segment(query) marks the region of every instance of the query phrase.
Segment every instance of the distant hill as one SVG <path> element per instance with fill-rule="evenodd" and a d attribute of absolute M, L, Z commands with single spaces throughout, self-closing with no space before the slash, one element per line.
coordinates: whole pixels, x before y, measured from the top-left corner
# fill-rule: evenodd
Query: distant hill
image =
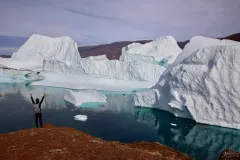
<path fill-rule="evenodd" d="M 6 58 L 10 58 L 12 56 L 10 55 L 0 55 L 0 57 Z"/>
<path fill-rule="evenodd" d="M 124 47 L 130 44 L 135 42 L 138 43 L 144 44 L 149 42 L 152 40 L 139 40 L 137 41 L 128 41 L 116 42 L 109 44 L 99 45 L 95 46 L 91 46 L 79 47 L 78 50 L 82 58 L 88 57 L 91 56 L 106 55 L 108 59 L 113 60 L 113 59 L 117 59 L 118 60 L 121 55 L 122 49 Z M 186 41 L 184 42 L 178 42 L 178 44 L 180 48 L 184 48 L 184 46 L 190 41 Z"/>
<path fill-rule="evenodd" d="M 123 47 L 124 47 L 134 42 L 140 43 L 142 44 L 152 41 L 150 40 L 141 40 L 139 41 L 128 41 L 116 42 L 109 44 L 99 45 L 95 46 L 91 46 L 79 47 L 78 50 L 80 54 L 83 58 L 91 56 L 106 55 L 108 59 L 112 60 L 113 59 L 119 59 L 120 56 L 122 51 L 121 51 Z"/>
<path fill-rule="evenodd" d="M 236 41 L 240 42 L 240 33 L 236 33 L 236 34 L 231 35 L 224 38 L 219 38 L 222 39 L 227 39 Z"/>

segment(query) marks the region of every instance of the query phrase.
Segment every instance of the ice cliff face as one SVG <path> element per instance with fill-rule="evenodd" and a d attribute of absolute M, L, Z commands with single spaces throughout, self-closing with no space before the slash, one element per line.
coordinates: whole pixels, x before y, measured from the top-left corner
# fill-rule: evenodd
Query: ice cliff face
<path fill-rule="evenodd" d="M 166 68 L 159 65 L 155 65 L 143 62 L 136 61 L 130 62 L 125 62 L 114 60 L 108 61 L 110 60 L 102 61 L 94 61 L 88 60 L 84 58 L 85 59 L 82 59 L 78 62 L 71 62 L 71 63 L 53 60 L 45 60 L 44 63 L 44 67 L 45 73 L 50 74 L 71 74 L 88 76 L 97 77 L 101 77 L 113 79 L 124 80 L 150 81 L 152 81 L 157 82 L 162 72 L 163 73 L 165 69 Z"/>
<path fill-rule="evenodd" d="M 26 70 L 20 70 L 9 68 L 1 64 L 0 65 L 0 83 L 29 83 L 35 81 L 41 80 L 45 77 L 39 72 L 37 72 Z"/>
<path fill-rule="evenodd" d="M 121 61 L 132 61 L 137 60 L 156 64 L 156 61 L 159 62 L 164 59 L 171 63 L 174 61 L 178 54 L 182 52 L 182 50 L 178 45 L 175 39 L 171 36 L 164 36 L 166 37 L 161 37 L 151 42 L 145 44 L 135 43 L 134 43 L 122 48 L 122 54 L 120 58 Z"/>
<path fill-rule="evenodd" d="M 135 104 L 142 106 L 144 105 L 153 106 L 160 109 L 166 110 L 179 117 L 189 118 L 195 120 L 196 122 L 232 128 L 240 129 L 240 88 L 238 87 L 240 84 L 240 73 L 239 69 L 240 65 L 240 46 L 226 45 L 222 45 L 218 46 L 212 46 L 201 49 L 193 53 L 171 69 L 166 72 L 160 79 L 158 84 L 153 89 L 147 93 L 139 93 L 135 97 Z M 155 101 L 151 99 L 154 95 L 158 95 Z M 147 101 L 141 100 L 143 99 L 139 94 L 143 96 Z"/>
<path fill-rule="evenodd" d="M 21 60 L 28 59 L 39 61 L 45 59 L 51 59 L 63 61 L 77 61 L 81 58 L 79 52 L 78 53 L 77 43 L 72 40 L 71 38 L 67 37 L 63 37 L 53 38 L 36 34 L 33 34 L 17 52 L 13 53 L 12 58 L 16 58 Z"/>

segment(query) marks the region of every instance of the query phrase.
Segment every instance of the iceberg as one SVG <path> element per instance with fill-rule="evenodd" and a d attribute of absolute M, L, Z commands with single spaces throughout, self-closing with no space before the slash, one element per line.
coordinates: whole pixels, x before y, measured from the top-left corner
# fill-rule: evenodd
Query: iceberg
<path fill-rule="evenodd" d="M 164 51 L 163 57 L 170 58 L 166 52 L 171 51 L 168 47 L 173 46 L 175 41 L 173 37 L 169 36 L 160 38 L 142 48 L 145 49 L 144 52 L 135 54 L 134 61 L 128 60 L 124 61 L 110 60 L 107 59 L 106 55 L 102 55 L 93 57 L 81 58 L 77 48 L 77 44 L 70 37 L 62 37 L 54 38 L 33 34 L 23 46 L 8 59 L 4 58 L 0 58 L 0 64 L 4 64 L 6 66 L 11 68 L 38 71 L 44 74 L 44 81 L 34 83 L 34 85 L 41 85 L 61 87 L 76 89 L 96 89 L 113 90 L 130 91 L 135 90 L 138 88 L 148 88 L 154 85 L 159 80 L 160 76 L 166 69 L 166 64 L 168 63 L 168 59 L 161 64 L 162 59 L 159 63 L 155 59 L 157 54 L 153 48 L 158 48 L 157 51 Z M 148 50 L 150 55 L 144 53 Z M 5 79 L 4 79 L 4 81 L 10 81 Z M 147 61 L 143 61 L 147 58 Z"/>
<path fill-rule="evenodd" d="M 75 75 L 90 76 L 92 77 L 105 78 L 121 80 L 127 80 L 134 81 L 132 80 L 141 81 L 148 81 L 157 82 L 159 79 L 161 74 L 165 71 L 165 67 L 159 65 L 155 65 L 143 62 L 136 61 L 128 62 L 124 62 L 116 60 L 98 61 L 86 60 L 82 59 L 78 62 L 74 62 L 68 63 L 62 61 L 52 60 L 44 60 L 44 70 L 46 74 L 55 75 L 53 74 Z"/>
<path fill-rule="evenodd" d="M 169 62 L 167 63 L 172 63 L 178 55 L 178 54 L 182 52 L 182 50 L 178 45 L 175 39 L 171 36 L 163 36 L 165 37 L 160 37 L 157 39 L 151 42 L 145 44 L 135 43 L 134 43 L 122 48 L 122 54 L 120 57 L 120 61 L 136 61 L 134 60 L 142 61 L 155 64 L 163 59 L 167 60 Z"/>
<path fill-rule="evenodd" d="M 65 100 L 73 104 L 78 107 L 83 104 L 89 102 L 99 102 L 104 103 L 108 102 L 106 100 L 106 96 L 100 92 L 96 90 L 80 90 L 82 91 L 75 92 L 71 90 L 66 90 L 64 97 Z"/>
<path fill-rule="evenodd" d="M 80 121 L 86 121 L 87 120 L 87 116 L 85 115 L 78 115 L 74 116 L 74 119 Z"/>
<path fill-rule="evenodd" d="M 210 46 L 223 45 L 225 46 L 240 45 L 240 42 L 238 42 L 230 40 L 222 40 L 211 38 L 199 36 L 194 36 L 196 37 L 191 38 L 189 43 L 187 43 L 182 52 L 182 53 L 177 56 L 173 64 L 168 67 L 165 72 L 168 72 L 173 69 L 172 68 L 180 63 L 186 58 L 195 52 L 196 52 L 200 49 L 202 49 Z"/>
<path fill-rule="evenodd" d="M 34 81 L 38 81 L 44 79 L 44 76 L 39 72 L 32 71 L 28 70 L 21 70 L 10 68 L 7 67 L 1 64 L 0 65 L 0 83 L 30 83 Z"/>
<path fill-rule="evenodd" d="M 55 60 L 71 62 L 74 61 L 78 61 L 81 59 L 80 55 L 78 51 L 77 43 L 75 42 L 70 38 L 66 36 L 65 37 L 61 37 L 53 38 L 36 34 L 33 34 L 19 49 L 17 52 L 13 53 L 12 57 L 10 58 L 1 58 L 0 60 L 0 64 L 4 64 L 8 67 L 18 69 L 43 70 L 43 60 L 45 59 L 50 60 L 48 59 Z"/>
<path fill-rule="evenodd" d="M 23 46 L 21 46 L 17 52 L 13 53 L 12 58 L 15 58 L 20 60 L 24 60 L 29 59 L 39 61 L 39 60 L 48 59 L 52 59 L 62 61 L 77 61 L 81 59 L 79 52 L 78 53 L 77 43 L 74 41 L 69 37 L 65 36 L 66 37 L 61 37 L 53 38 L 36 34 L 33 34 L 25 43 Z"/>
<path fill-rule="evenodd" d="M 158 82 L 151 90 L 140 93 L 136 93 L 137 101 L 138 105 L 154 106 L 154 108 L 162 109 L 168 111 L 178 117 L 180 117 L 192 119 L 199 123 L 214 125 L 231 128 L 240 129 L 240 91 L 238 86 L 240 85 L 240 73 L 239 69 L 240 65 L 240 45 L 216 45 L 200 49 L 194 52 L 179 63 L 173 66 L 172 69 L 167 68 L 167 69 Z M 153 94 L 157 95 L 154 102 Z M 155 94 L 156 90 L 158 90 L 159 94 Z M 188 53 L 183 51 L 184 52 L 179 55 Z"/>

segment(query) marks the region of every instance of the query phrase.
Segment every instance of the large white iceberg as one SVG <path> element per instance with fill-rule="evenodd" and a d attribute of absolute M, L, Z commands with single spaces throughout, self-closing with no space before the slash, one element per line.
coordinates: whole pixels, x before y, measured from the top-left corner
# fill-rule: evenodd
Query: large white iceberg
<path fill-rule="evenodd" d="M 175 41 L 173 37 L 169 36 L 160 38 L 153 42 L 145 45 L 145 47 L 139 47 L 146 50 L 142 53 L 136 53 L 134 61 L 127 61 L 108 60 L 106 56 L 104 55 L 93 57 L 81 58 L 78 52 L 76 43 L 68 37 L 52 38 L 35 34 L 31 36 L 27 42 L 15 53 L 9 59 L 3 58 L 0 59 L 0 63 L 12 68 L 21 69 L 26 69 L 43 72 L 46 78 L 42 81 L 33 84 L 42 85 L 62 87 L 84 89 L 103 89 L 110 88 L 110 90 L 118 90 L 131 91 L 140 88 L 148 88 L 158 81 L 159 77 L 167 69 L 163 66 L 160 66 L 158 62 L 155 63 L 155 57 L 159 58 L 157 51 L 162 51 L 161 56 L 169 57 L 167 51 L 171 56 L 173 54 L 169 48 L 175 45 Z M 146 57 L 142 59 L 148 58 L 150 60 L 144 62 L 140 57 Z M 150 55 L 146 55 L 145 51 L 148 51 Z M 151 64 L 147 62 L 152 60 Z M 74 79 L 70 79 L 69 77 L 74 77 Z M 154 47 L 159 49 L 155 50 L 154 51 Z"/>
<path fill-rule="evenodd" d="M 159 62 L 164 59 L 168 61 L 168 63 L 172 63 L 178 55 L 178 54 L 182 52 L 182 50 L 178 45 L 175 39 L 171 36 L 165 36 L 157 39 L 146 44 L 134 43 L 122 48 L 122 55 L 120 56 L 120 60 L 123 61 L 135 61 L 135 60 L 148 62 L 152 63 L 156 64 L 155 63 Z"/>
<path fill-rule="evenodd" d="M 63 61 L 77 61 L 81 59 L 80 55 L 78 51 L 77 43 L 74 41 L 69 37 L 65 36 L 66 37 L 61 37 L 53 38 L 36 34 L 33 34 L 25 43 L 23 46 L 21 46 L 17 52 L 13 53 L 12 58 L 23 59 L 31 59 L 39 61 L 40 60 L 47 59 L 51 59 Z"/>
<path fill-rule="evenodd" d="M 196 52 L 200 49 L 202 49 L 211 46 L 222 45 L 226 46 L 227 45 L 233 46 L 231 45 L 240 45 L 240 42 L 238 42 L 230 40 L 222 40 L 211 38 L 199 36 L 194 36 L 196 37 L 191 38 L 189 43 L 187 43 L 182 52 L 182 53 L 177 56 L 173 64 L 168 67 L 165 72 L 168 72 L 173 69 L 172 68 L 180 63 L 186 58 L 195 52 Z"/>
<path fill-rule="evenodd" d="M 202 123 L 233 128 L 240 129 L 240 88 L 238 87 L 240 84 L 240 45 L 236 46 L 230 45 L 220 45 L 218 46 L 212 46 L 197 50 L 179 63 L 175 65 L 164 74 L 160 79 L 158 84 L 149 91 L 149 95 L 145 93 L 141 93 L 151 97 L 157 95 L 155 102 L 151 99 L 145 98 L 146 101 L 137 100 L 137 102 L 141 102 L 140 106 L 151 105 L 157 108 L 169 111 L 176 116 L 193 119 L 197 122 Z M 136 99 L 144 99 L 139 96 L 135 96 Z M 153 92 L 159 92 L 156 94 Z"/>
<path fill-rule="evenodd" d="M 100 92 L 96 90 L 82 90 L 77 92 L 70 90 L 66 90 L 64 97 L 65 100 L 68 101 L 78 107 L 79 106 L 85 103 L 92 102 L 106 103 L 106 96 Z"/>
<path fill-rule="evenodd" d="M 71 62 L 74 61 L 78 61 L 81 59 L 80 55 L 78 51 L 77 43 L 72 40 L 71 38 L 67 37 L 61 37 L 53 38 L 36 34 L 33 34 L 25 43 L 25 44 L 21 46 L 17 52 L 13 53 L 12 57 L 10 58 L 0 58 L 0 64 L 6 65 L 8 67 L 17 69 L 21 69 L 42 70 L 43 68 L 43 60 L 45 59 L 50 60 L 48 59 L 63 61 L 67 61 Z"/>
<path fill-rule="evenodd" d="M 159 79 L 161 75 L 165 70 L 165 67 L 159 65 L 155 65 L 143 62 L 136 61 L 128 62 L 124 62 L 116 60 L 114 60 L 108 61 L 110 60 L 102 61 L 95 61 L 82 59 L 78 62 L 71 62 L 71 63 L 53 60 L 45 60 L 44 63 L 44 67 L 45 73 L 50 74 L 64 74 L 65 76 L 70 74 L 74 75 L 78 75 L 107 78 L 122 80 L 129 80 L 146 81 L 150 81 L 157 82 Z"/>
<path fill-rule="evenodd" d="M 10 68 L 7 67 L 1 64 L 0 65 L 0 83 L 29 83 L 34 81 L 38 81 L 44 79 L 44 76 L 39 73 L 41 72 L 37 72 L 28 70 L 21 70 Z"/>

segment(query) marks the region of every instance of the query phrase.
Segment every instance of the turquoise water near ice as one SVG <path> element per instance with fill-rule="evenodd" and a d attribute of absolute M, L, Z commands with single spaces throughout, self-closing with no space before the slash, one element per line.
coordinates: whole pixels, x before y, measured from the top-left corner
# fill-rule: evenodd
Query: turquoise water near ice
<path fill-rule="evenodd" d="M 168 62 L 168 60 L 163 58 L 159 63 L 159 65 L 166 67 L 169 65 Z"/>
<path fill-rule="evenodd" d="M 40 98 L 45 91 L 47 94 L 43 108 L 43 123 L 50 123 L 57 126 L 67 126 L 75 128 L 105 140 L 111 140 L 125 142 L 145 141 L 158 142 L 171 147 L 184 153 L 198 160 L 213 160 L 218 159 L 219 156 L 224 149 L 229 149 L 237 151 L 240 151 L 240 130 L 231 129 L 199 124 L 187 119 L 177 118 L 166 112 L 154 109 L 135 107 L 133 105 L 132 96 L 130 93 L 112 92 L 103 91 L 107 98 L 107 105 L 99 105 L 95 103 L 88 103 L 83 107 L 78 109 L 73 105 L 63 99 L 64 93 L 64 89 L 60 88 L 17 85 L 4 85 L 0 84 L 0 133 L 6 133 L 21 129 L 34 127 L 34 115 L 29 95 L 30 91 L 33 94 L 34 98 Z M 87 122 L 83 122 L 74 120 L 74 116 L 80 114 L 88 116 Z"/>

